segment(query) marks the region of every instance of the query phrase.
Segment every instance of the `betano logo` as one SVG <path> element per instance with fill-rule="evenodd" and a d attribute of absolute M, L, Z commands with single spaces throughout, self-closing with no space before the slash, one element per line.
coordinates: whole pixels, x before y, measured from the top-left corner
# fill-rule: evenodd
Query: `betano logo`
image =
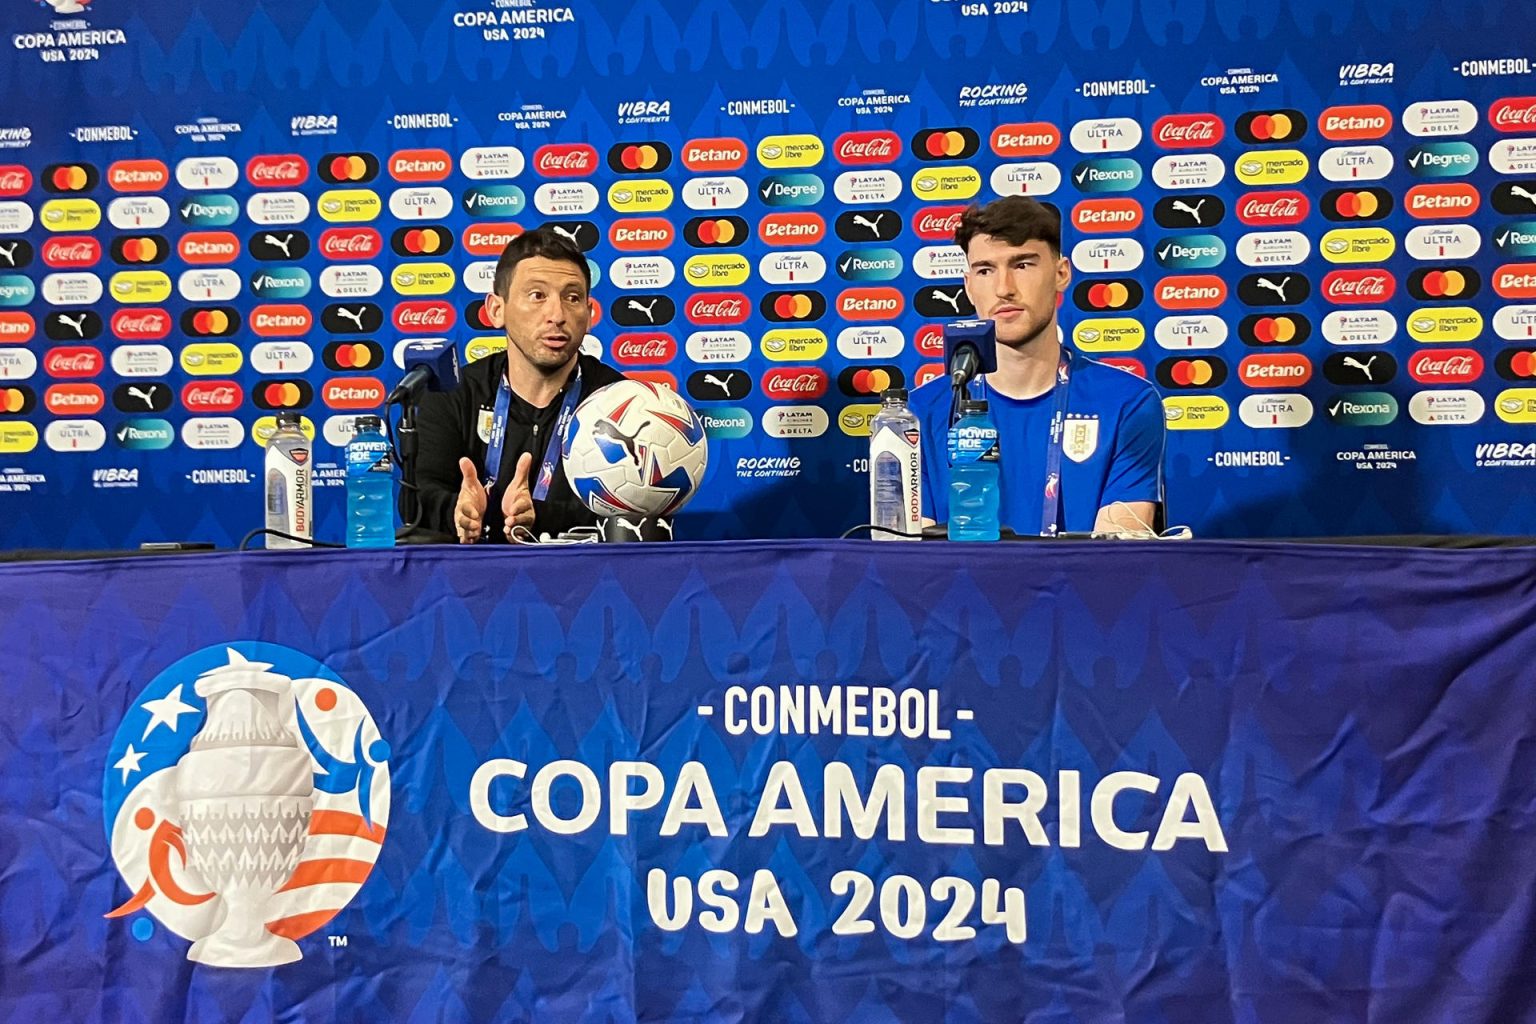
<path fill-rule="evenodd" d="M 111 857 L 130 895 L 104 916 L 124 921 L 135 940 L 148 941 L 158 924 L 191 943 L 186 957 L 195 963 L 232 968 L 274 967 L 302 959 L 299 941 L 322 927 L 353 899 L 373 869 L 385 840 L 390 808 L 389 747 L 361 699 L 334 672 L 302 653 L 270 643 L 241 642 L 205 648 L 173 664 L 156 676 L 125 715 L 107 751 L 103 795 Z"/>

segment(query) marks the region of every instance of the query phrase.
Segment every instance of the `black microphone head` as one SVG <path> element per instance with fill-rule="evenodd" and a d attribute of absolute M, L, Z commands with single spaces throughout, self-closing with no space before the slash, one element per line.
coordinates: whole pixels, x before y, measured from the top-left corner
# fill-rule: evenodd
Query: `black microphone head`
<path fill-rule="evenodd" d="M 973 320 L 950 322 L 944 325 L 943 332 L 946 370 L 953 376 L 957 371 L 964 370 L 966 380 L 978 373 L 996 372 L 997 367 L 995 322 L 988 320 Z M 963 353 L 972 353 L 974 363 L 962 367 L 957 361 Z"/>

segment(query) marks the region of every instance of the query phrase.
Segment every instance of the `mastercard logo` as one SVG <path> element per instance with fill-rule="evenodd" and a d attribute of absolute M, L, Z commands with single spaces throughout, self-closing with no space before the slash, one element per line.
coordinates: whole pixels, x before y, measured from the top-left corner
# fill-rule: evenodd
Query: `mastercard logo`
<path fill-rule="evenodd" d="M 391 244 L 395 253 L 403 257 L 428 257 L 441 255 L 450 251 L 454 243 L 454 236 L 451 230 L 446 227 L 402 228 L 397 230 L 392 237 Z"/>
<path fill-rule="evenodd" d="M 100 172 L 91 164 L 56 164 L 45 168 L 41 177 L 44 188 L 50 192 L 61 193 L 76 193 L 94 189 L 100 181 Z"/>
<path fill-rule="evenodd" d="M 1156 368 L 1157 381 L 1165 387 L 1177 389 L 1212 388 L 1219 386 L 1225 382 L 1228 373 L 1225 361 L 1212 357 L 1178 358 L 1164 360 Z"/>
<path fill-rule="evenodd" d="M 921 160 L 931 161 L 968 158 L 979 150 L 980 142 L 978 134 L 967 126 L 950 128 L 928 129 L 919 132 L 911 139 L 911 152 Z"/>
<path fill-rule="evenodd" d="M 899 368 L 893 365 L 878 365 L 867 367 L 851 367 L 844 370 L 839 376 L 838 385 L 842 393 L 850 397 L 878 396 L 884 391 L 892 387 L 901 388 L 906 386 L 905 376 Z"/>
<path fill-rule="evenodd" d="M 1500 353 L 1496 359 L 1496 368 L 1501 377 L 1511 380 L 1529 380 L 1536 379 L 1536 349 L 1513 349 Z M 4 397 L 5 391 L 0 388 L 0 397 Z"/>
<path fill-rule="evenodd" d="M 188 309 L 182 316 L 181 326 L 183 334 L 196 337 L 221 337 L 231 335 L 240 327 L 241 321 L 237 311 L 227 307 Z"/>
<path fill-rule="evenodd" d="M 1236 133 L 1243 142 L 1251 144 L 1292 142 L 1303 137 L 1307 131 L 1308 121 L 1300 111 L 1289 109 L 1246 113 L 1238 118 L 1235 127 Z"/>
<path fill-rule="evenodd" d="M 494 330 L 498 329 L 497 325 L 493 324 L 489 318 L 484 299 L 479 299 L 472 302 L 465 307 L 465 322 L 474 330 Z"/>
<path fill-rule="evenodd" d="M 1245 318 L 1239 325 L 1239 334 L 1245 343 L 1251 345 L 1271 345 L 1288 346 L 1302 344 L 1310 335 L 1310 323 L 1302 316 L 1291 314 L 1258 315 Z"/>
<path fill-rule="evenodd" d="M 308 382 L 298 379 L 268 381 L 262 384 L 253 391 L 252 398 L 259 408 L 271 410 L 278 409 L 293 409 L 306 407 L 313 399 L 313 391 Z"/>
<path fill-rule="evenodd" d="M 379 174 L 380 164 L 377 158 L 370 154 L 351 153 L 349 154 L 329 154 L 323 157 L 318 166 L 318 172 L 323 181 L 332 184 L 364 183 L 374 179 Z"/>
<path fill-rule="evenodd" d="M 121 264 L 157 264 L 162 262 L 168 257 L 170 248 L 166 238 L 151 235 L 149 236 L 126 236 L 114 240 L 111 251 L 113 260 Z"/>
<path fill-rule="evenodd" d="M 327 368 L 335 371 L 352 370 L 372 370 L 383 363 L 383 347 L 371 341 L 350 341 L 348 342 L 334 342 L 326 346 L 322 353 L 322 359 Z"/>
<path fill-rule="evenodd" d="M 1132 279 L 1118 279 L 1105 281 L 1083 282 L 1078 285 L 1074 293 L 1075 304 L 1081 309 L 1091 311 L 1109 311 L 1135 309 L 1143 300 L 1143 289 L 1139 282 Z"/>
<path fill-rule="evenodd" d="M 745 220 L 740 217 L 725 217 L 695 218 L 684 225 L 684 238 L 691 245 L 697 247 L 733 247 L 743 244 L 750 236 L 750 230 Z"/>
<path fill-rule="evenodd" d="M 35 396 L 31 389 L 23 387 L 13 386 L 9 387 L 0 387 L 0 413 L 9 415 L 22 414 L 32 411 L 36 404 Z"/>
<path fill-rule="evenodd" d="M 1469 266 L 1455 266 L 1440 268 L 1422 268 L 1413 272 L 1409 277 L 1407 287 L 1414 297 L 1421 300 L 1463 299 L 1475 296 L 1481 288 L 1481 277 L 1475 269 Z"/>
<path fill-rule="evenodd" d="M 672 161 L 672 152 L 668 146 L 658 141 L 635 143 L 620 143 L 610 149 L 608 155 L 608 166 L 617 173 L 632 173 L 659 172 L 667 169 Z"/>
<path fill-rule="evenodd" d="M 1379 220 L 1391 213 L 1394 203 L 1391 193 L 1381 188 L 1337 189 L 1326 192 L 1321 203 L 1324 216 L 1333 221 L 1370 221 Z"/>
<path fill-rule="evenodd" d="M 818 291 L 796 292 L 783 291 L 767 293 L 760 302 L 760 311 L 765 318 L 777 322 L 819 320 L 826 313 L 826 300 Z"/>

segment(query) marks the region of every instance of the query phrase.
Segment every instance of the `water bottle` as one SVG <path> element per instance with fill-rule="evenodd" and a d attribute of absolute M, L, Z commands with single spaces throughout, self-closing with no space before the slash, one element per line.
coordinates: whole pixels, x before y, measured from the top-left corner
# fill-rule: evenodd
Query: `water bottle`
<path fill-rule="evenodd" d="M 381 432 L 381 422 L 378 416 L 366 415 L 355 418 L 355 433 L 346 449 L 347 522 L 346 543 L 349 548 L 370 548 L 393 547 L 395 543 L 393 507 L 392 462 L 389 446 Z"/>
<path fill-rule="evenodd" d="M 960 402 L 960 418 L 949 430 L 949 456 L 951 464 L 951 484 L 949 502 L 948 539 L 956 541 L 994 541 L 999 539 L 999 451 L 998 432 L 985 400 L 967 398 Z"/>
<path fill-rule="evenodd" d="M 277 428 L 268 441 L 264 463 L 266 528 L 307 539 L 312 537 L 312 483 L 311 444 L 302 429 L 300 415 L 292 411 L 281 411 L 276 414 Z M 303 542 L 269 534 L 265 537 L 267 549 L 307 547 Z"/>
<path fill-rule="evenodd" d="M 919 419 L 907 407 L 907 391 L 903 388 L 891 388 L 882 392 L 882 404 L 871 425 L 870 460 L 870 523 L 917 538 L 921 528 L 921 456 Z M 871 537 L 876 540 L 910 539 L 872 530 Z"/>

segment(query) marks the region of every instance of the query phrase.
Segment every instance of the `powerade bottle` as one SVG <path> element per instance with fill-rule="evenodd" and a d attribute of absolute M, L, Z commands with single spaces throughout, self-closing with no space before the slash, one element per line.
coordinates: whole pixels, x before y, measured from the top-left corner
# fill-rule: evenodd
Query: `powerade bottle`
<path fill-rule="evenodd" d="M 307 539 L 312 537 L 312 483 L 311 444 L 302 429 L 299 413 L 284 410 L 276 414 L 276 430 L 268 440 L 264 465 L 266 528 Z M 265 538 L 267 549 L 307 547 L 307 543 L 269 534 Z"/>
<path fill-rule="evenodd" d="M 950 429 L 948 441 L 951 475 L 949 503 L 948 538 L 954 541 L 995 541 L 999 539 L 999 451 L 998 432 L 985 400 L 966 398 L 959 403 L 960 418 Z"/>
<path fill-rule="evenodd" d="M 870 523 L 911 536 L 903 537 L 879 531 L 871 531 L 871 537 L 876 540 L 918 539 L 921 527 L 921 456 L 919 419 L 908 409 L 906 388 L 891 388 L 882 392 L 882 405 L 871 424 L 870 461 Z"/>
<path fill-rule="evenodd" d="M 346 543 L 349 548 L 381 548 L 395 546 L 393 511 L 392 460 L 388 443 L 382 434 L 380 417 L 373 415 L 364 415 L 355 418 L 355 433 L 346 449 L 347 524 Z"/>

